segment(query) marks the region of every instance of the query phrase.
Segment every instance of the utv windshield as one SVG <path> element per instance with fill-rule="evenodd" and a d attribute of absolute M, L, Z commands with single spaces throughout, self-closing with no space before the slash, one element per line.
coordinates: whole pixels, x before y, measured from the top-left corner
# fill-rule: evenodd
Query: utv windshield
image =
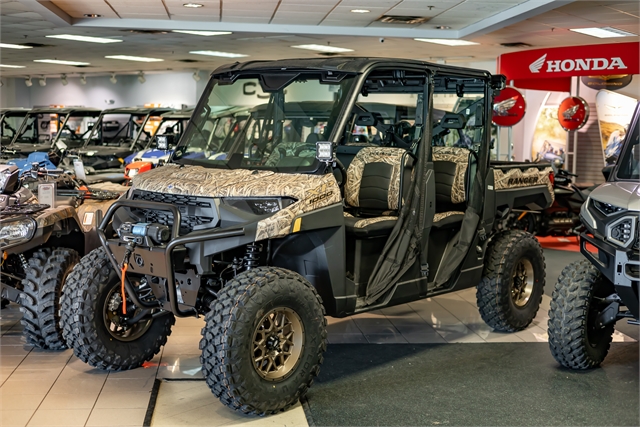
<path fill-rule="evenodd" d="M 57 133 L 60 126 L 64 120 L 65 116 L 53 113 L 29 113 L 21 127 L 19 132 L 13 143 L 32 144 L 51 144 Z"/>
<path fill-rule="evenodd" d="M 91 134 L 90 139 L 86 142 L 85 146 L 108 146 L 125 147 L 132 146 L 138 142 L 144 145 L 150 140 L 160 122 L 161 118 L 152 116 L 147 119 L 147 114 L 107 113 L 102 116 L 100 123 Z"/>
<path fill-rule="evenodd" d="M 237 78 L 230 83 L 214 79 L 203 96 L 203 100 L 195 110 L 190 124 L 174 155 L 174 160 L 180 163 L 198 164 L 207 167 L 233 169 L 263 169 L 281 172 L 300 173 L 317 171 L 319 165 L 315 157 L 317 141 L 330 140 L 337 119 L 354 82 L 353 75 L 344 75 L 335 80 L 326 81 L 321 72 L 298 73 L 244 77 Z M 212 123 L 212 111 L 232 107 L 247 107 L 247 113 L 236 113 L 234 117 Z M 217 144 L 211 144 L 211 134 L 216 132 L 227 136 L 217 138 Z"/>
<path fill-rule="evenodd" d="M 638 129 L 640 126 L 636 125 L 631 133 L 626 135 L 628 139 L 625 143 L 622 155 L 619 161 L 619 165 L 616 177 L 621 180 L 632 180 L 636 181 L 640 179 L 640 156 L 639 133 Z"/>
<path fill-rule="evenodd" d="M 156 149 L 157 145 L 157 136 L 168 136 L 168 150 L 174 149 L 185 129 L 190 118 L 181 118 L 171 119 L 163 118 L 160 124 L 157 128 L 156 132 L 153 138 L 147 148 L 152 149 Z"/>

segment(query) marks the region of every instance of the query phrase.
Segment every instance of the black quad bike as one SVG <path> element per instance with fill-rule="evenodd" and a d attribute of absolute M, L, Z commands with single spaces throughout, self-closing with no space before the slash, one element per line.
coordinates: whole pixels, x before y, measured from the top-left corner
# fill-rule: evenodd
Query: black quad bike
<path fill-rule="evenodd" d="M 203 373 L 211 390 L 225 405 L 248 414 L 269 414 L 291 407 L 307 390 L 318 373 L 326 346 L 326 315 L 341 317 L 476 286 L 481 317 L 497 331 L 520 331 L 529 325 L 539 308 L 545 279 L 544 257 L 536 239 L 525 231 L 499 232 L 495 226 L 515 207 L 544 208 L 553 203 L 548 165 L 516 164 L 496 170 L 489 167 L 491 108 L 493 97 L 504 86 L 505 78 L 480 71 L 398 59 L 338 58 L 253 62 L 222 67 L 215 71 L 171 160 L 165 166 L 134 177 L 130 191 L 108 209 L 99 229 L 102 246 L 85 256 L 70 274 L 62 299 L 63 336 L 78 358 L 102 370 L 120 370 L 138 367 L 158 353 L 170 333 L 175 316 L 206 316 L 201 342 Z M 225 151 L 206 158 L 191 158 L 207 135 L 202 126 L 210 115 L 224 107 L 265 103 L 264 114 L 252 118 Z M 433 99 L 452 95 L 475 100 L 462 113 L 445 113 L 440 120 L 433 120 Z M 313 101 L 333 101 L 326 115 L 288 120 L 284 110 Z M 434 145 L 449 133 L 469 141 L 468 148 Z M 391 123 L 385 110 L 416 111 L 402 123 Z M 248 95 L 242 87 L 254 87 L 261 96 Z"/>
<path fill-rule="evenodd" d="M 3 309 L 10 301 L 21 305 L 23 331 L 27 343 L 43 349 L 57 350 L 66 348 L 59 322 L 60 297 L 65 280 L 82 255 L 100 245 L 95 231 L 99 215 L 120 195 L 110 191 L 95 191 L 79 190 L 74 179 L 61 171 L 46 170 L 35 164 L 33 170 L 21 174 L 16 166 L 0 165 L 0 212 L 1 296 Z M 55 206 L 40 203 L 36 196 L 38 192 L 38 184 L 56 184 L 56 199 Z"/>
<path fill-rule="evenodd" d="M 586 259 L 572 263 L 563 270 L 555 286 L 550 307 L 548 327 L 550 349 L 555 359 L 563 366 L 574 369 L 586 369 L 599 366 L 608 353 L 616 321 L 624 320 L 637 325 L 640 320 L 639 298 L 640 290 L 640 172 L 640 149 L 638 135 L 640 108 L 637 106 L 631 123 L 632 127 L 624 143 L 620 159 L 615 166 L 607 166 L 604 171 L 608 176 L 607 181 L 592 192 L 582 208 L 580 216 L 586 230 L 580 235 L 580 249 Z"/>

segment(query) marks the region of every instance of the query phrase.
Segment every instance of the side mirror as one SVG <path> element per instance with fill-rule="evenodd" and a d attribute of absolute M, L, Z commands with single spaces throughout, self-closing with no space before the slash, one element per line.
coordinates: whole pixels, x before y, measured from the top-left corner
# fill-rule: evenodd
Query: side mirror
<path fill-rule="evenodd" d="M 359 115 L 358 116 L 354 125 L 363 127 L 368 126 L 375 126 L 376 124 L 376 119 L 372 112 L 362 112 L 357 114 Z"/>
<path fill-rule="evenodd" d="M 608 181 L 612 172 L 613 172 L 614 166 L 615 165 L 607 165 L 602 169 L 602 173 L 606 181 Z"/>
<path fill-rule="evenodd" d="M 440 122 L 440 126 L 445 129 L 464 129 L 466 124 L 466 120 L 463 114 L 453 113 L 447 112 L 443 117 Z"/>

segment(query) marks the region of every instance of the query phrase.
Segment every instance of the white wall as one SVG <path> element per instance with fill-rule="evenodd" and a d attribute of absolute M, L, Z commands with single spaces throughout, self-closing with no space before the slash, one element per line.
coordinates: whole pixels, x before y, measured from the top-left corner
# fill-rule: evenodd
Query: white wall
<path fill-rule="evenodd" d="M 14 79 L 3 79 L 4 86 L 0 89 L 2 93 L 0 107 L 27 107 L 57 105 L 94 107 L 99 109 L 135 106 L 139 106 L 149 103 L 160 104 L 179 108 L 182 104 L 195 105 L 208 79 L 208 73 L 203 71 L 201 82 L 194 82 L 191 72 L 144 75 L 147 81 L 143 84 L 139 83 L 137 75 L 117 75 L 117 84 L 112 84 L 109 80 L 110 76 L 87 77 L 87 85 L 81 85 L 78 77 L 68 77 L 68 86 L 63 86 L 59 78 L 48 78 L 46 86 L 40 86 L 36 77 L 33 78 L 33 86 L 27 88 L 22 78 Z"/>

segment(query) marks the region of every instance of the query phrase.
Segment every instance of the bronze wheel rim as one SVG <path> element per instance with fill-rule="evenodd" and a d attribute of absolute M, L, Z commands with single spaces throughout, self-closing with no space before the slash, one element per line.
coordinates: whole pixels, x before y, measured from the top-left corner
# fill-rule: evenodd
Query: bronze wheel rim
<path fill-rule="evenodd" d="M 521 259 L 516 266 L 513 276 L 512 281 L 511 296 L 512 300 L 517 307 L 523 307 L 529 302 L 534 286 L 534 273 L 531 261 L 527 259 Z"/>
<path fill-rule="evenodd" d="M 254 331 L 252 343 L 252 355 L 253 365 L 257 373 L 264 379 L 270 381 L 282 381 L 291 375 L 299 363 L 304 345 L 304 329 L 299 315 L 292 309 L 281 307 L 270 311 L 261 318 Z"/>
<path fill-rule="evenodd" d="M 123 321 L 122 304 L 122 298 L 119 286 L 114 286 L 109 292 L 105 300 L 103 315 L 104 324 L 109 334 L 117 340 L 125 342 L 131 342 L 141 337 L 149 328 L 153 321 L 152 319 L 144 320 L 138 322 L 132 325 L 125 325 Z M 136 308 L 134 313 L 126 317 L 132 318 L 139 314 L 140 309 Z M 132 302 L 127 299 L 127 308 L 133 306 Z"/>

